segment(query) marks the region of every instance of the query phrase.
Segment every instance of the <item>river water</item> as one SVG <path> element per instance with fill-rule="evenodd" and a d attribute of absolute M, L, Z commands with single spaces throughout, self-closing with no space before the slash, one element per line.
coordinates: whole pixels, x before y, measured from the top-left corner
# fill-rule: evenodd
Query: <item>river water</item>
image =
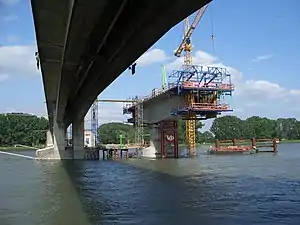
<path fill-rule="evenodd" d="M 231 224 L 245 225 L 249 224 L 300 224 L 300 144 L 280 144 L 278 154 L 264 153 L 253 155 L 218 156 L 212 155 L 205 155 L 203 147 L 198 149 L 198 157 L 192 158 L 157 160 L 95 161 L 54 162 L 38 161 L 0 154 L 0 225 L 46 225 L 147 224 L 167 225 L 220 224 L 224 225 Z M 21 154 L 33 155 L 35 152 L 22 152 Z"/>

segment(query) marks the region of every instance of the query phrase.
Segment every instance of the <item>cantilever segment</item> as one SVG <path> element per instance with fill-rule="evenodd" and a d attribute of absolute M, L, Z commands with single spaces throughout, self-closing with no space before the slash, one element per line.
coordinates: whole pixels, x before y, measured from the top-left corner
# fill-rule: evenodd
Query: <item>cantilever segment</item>
<path fill-rule="evenodd" d="M 234 86 L 231 82 L 231 76 L 226 68 L 216 67 L 211 67 L 192 65 L 185 65 L 179 70 L 174 70 L 169 76 L 169 86 L 173 87 L 176 85 L 178 95 L 182 96 L 186 99 L 190 99 L 183 105 L 179 105 L 177 109 L 175 109 L 170 113 L 173 115 L 179 115 L 186 119 L 193 113 L 197 115 L 190 120 L 209 118 L 215 117 L 223 112 L 233 111 L 227 101 L 227 96 L 231 97 L 234 90 Z"/>

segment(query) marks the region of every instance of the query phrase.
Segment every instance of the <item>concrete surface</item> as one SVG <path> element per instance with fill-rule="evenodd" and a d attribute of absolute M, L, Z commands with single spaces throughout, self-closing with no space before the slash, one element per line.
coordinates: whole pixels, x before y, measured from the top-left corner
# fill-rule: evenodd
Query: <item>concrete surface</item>
<path fill-rule="evenodd" d="M 167 0 L 142 1 L 136 0 L 116 0 L 112 1 L 106 0 L 31 0 L 39 54 L 50 123 L 56 118 L 57 122 L 62 122 L 67 127 L 74 118 L 82 119 L 97 96 L 139 57 L 172 27 L 189 15 L 209 2 L 211 0 L 175 0 L 171 1 Z"/>

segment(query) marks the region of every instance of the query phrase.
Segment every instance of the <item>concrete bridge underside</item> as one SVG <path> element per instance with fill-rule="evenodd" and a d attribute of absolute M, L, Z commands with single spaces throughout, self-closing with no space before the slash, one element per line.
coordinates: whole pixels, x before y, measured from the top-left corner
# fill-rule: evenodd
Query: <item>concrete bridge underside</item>
<path fill-rule="evenodd" d="M 171 1 L 167 0 L 139 1 L 139 0 L 59 0 L 31 0 L 38 48 L 48 112 L 52 134 L 57 133 L 62 133 L 70 123 L 80 124 L 92 103 L 101 92 L 110 84 L 140 56 L 171 28 L 187 16 L 212 0 L 175 0 Z M 63 140 L 59 135 L 53 140 Z"/>

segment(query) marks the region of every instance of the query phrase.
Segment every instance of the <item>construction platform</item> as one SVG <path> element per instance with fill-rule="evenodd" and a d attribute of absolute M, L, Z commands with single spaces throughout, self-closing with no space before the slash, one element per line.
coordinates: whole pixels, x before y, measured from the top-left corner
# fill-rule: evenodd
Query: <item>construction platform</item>
<path fill-rule="evenodd" d="M 216 140 L 215 145 L 214 147 L 210 146 L 210 149 L 206 151 L 209 154 L 253 154 L 261 152 L 268 152 L 277 153 L 278 149 L 277 148 L 279 141 L 277 138 L 271 139 L 257 139 L 254 138 L 250 139 L 243 139 L 221 140 Z"/>
<path fill-rule="evenodd" d="M 185 98 L 185 103 L 179 105 L 170 112 L 171 115 L 176 116 L 180 116 L 186 120 L 189 112 L 193 112 L 195 115 L 194 120 L 203 120 L 215 117 L 223 112 L 228 112 L 233 111 L 230 105 L 227 101 L 226 97 L 229 96 L 231 97 L 234 90 L 234 86 L 231 82 L 231 76 L 226 68 L 192 65 L 190 66 L 186 66 L 178 70 L 174 70 L 168 77 L 168 84 L 164 87 L 160 89 L 153 89 L 152 93 L 149 95 L 141 97 L 137 97 L 132 98 L 133 103 L 126 103 L 123 109 L 123 114 L 132 114 L 132 118 L 128 119 L 128 123 L 135 123 L 135 117 L 138 106 L 147 101 L 154 99 L 163 94 L 168 94 L 170 97 L 175 96 L 181 96 Z"/>
<path fill-rule="evenodd" d="M 126 121 L 134 124 L 137 130 L 136 137 L 136 143 L 142 143 L 143 137 L 143 127 L 150 124 L 149 117 L 157 119 L 153 122 L 163 127 L 163 121 L 176 121 L 180 119 L 186 120 L 186 135 L 190 155 L 195 155 L 196 149 L 196 120 L 204 120 L 217 117 L 220 113 L 233 111 L 229 103 L 235 86 L 231 83 L 231 76 L 226 68 L 194 65 L 183 65 L 181 69 L 172 71 L 166 78 L 166 83 L 163 84 L 161 89 L 153 89 L 151 94 L 146 96 L 131 98 L 130 102 L 125 103 L 123 110 L 123 114 L 131 114 L 131 118 Z M 169 105 L 166 112 L 166 107 L 160 112 L 163 107 L 158 107 L 157 104 Z M 161 120 L 158 119 L 158 114 L 162 115 Z M 174 146 L 174 152 L 179 147 Z M 161 149 L 162 158 L 164 150 Z M 173 153 L 175 158 L 177 153 Z"/>

